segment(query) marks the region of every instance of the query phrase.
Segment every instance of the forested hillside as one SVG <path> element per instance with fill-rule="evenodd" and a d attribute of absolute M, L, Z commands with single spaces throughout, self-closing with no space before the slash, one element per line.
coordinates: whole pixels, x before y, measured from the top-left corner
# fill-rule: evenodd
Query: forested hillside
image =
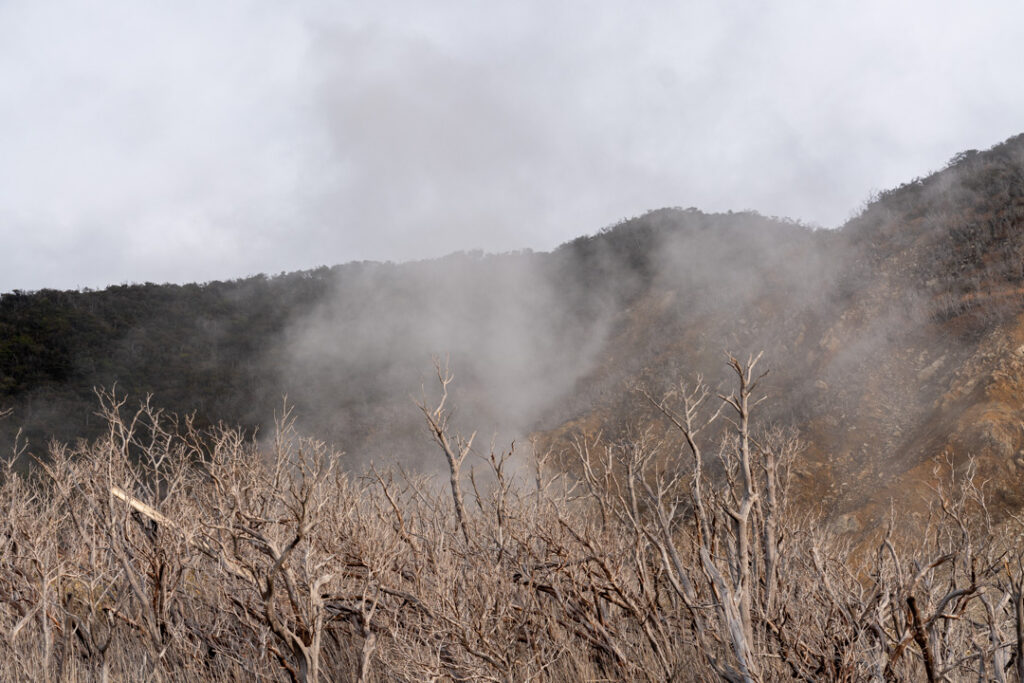
<path fill-rule="evenodd" d="M 816 230 L 751 213 L 709 215 L 692 208 L 653 211 L 544 253 L 462 254 L 413 263 L 355 263 L 284 275 L 196 285 L 121 285 L 102 291 L 8 293 L 0 299 L 0 403 L 15 410 L 1 425 L 6 443 L 22 428 L 33 450 L 43 451 L 49 437 L 67 440 L 99 434 L 94 388 L 105 388 L 182 414 L 195 413 L 198 426 L 221 421 L 250 430 L 271 424 L 285 397 L 296 409 L 299 428 L 344 448 L 353 467 L 370 460 L 420 466 L 430 445 L 414 403 L 432 376 L 432 357 L 448 357 L 458 377 L 453 389 L 459 425 L 505 441 L 532 434 L 557 451 L 581 433 L 618 438 L 651 420 L 636 386 L 658 393 L 699 374 L 715 382 L 722 374 L 724 352 L 766 351 L 770 420 L 797 430 L 806 441 L 802 493 L 861 529 L 909 476 L 923 485 L 932 462 L 948 453 L 978 455 L 1009 506 L 1021 502 L 1009 476 L 1024 464 L 1020 386 L 1024 343 L 1024 139 L 1017 137 L 984 152 L 959 153 L 944 170 L 879 194 L 839 231 Z"/>
<path fill-rule="evenodd" d="M 95 388 L 117 389 L 140 399 L 151 392 L 161 405 L 180 412 L 196 411 L 202 423 L 223 419 L 251 426 L 263 418 L 263 406 L 281 395 L 269 369 L 289 320 L 307 310 L 327 291 L 329 271 L 325 269 L 270 278 L 260 276 L 240 281 L 181 286 L 148 284 L 114 286 L 102 291 L 63 292 L 50 290 L 6 293 L 0 296 L 0 403 L 15 407 L 14 424 L 5 424 L 5 438 L 17 425 L 37 447 L 51 437 L 64 440 L 96 435 L 97 427 L 91 418 L 96 406 Z"/>
<path fill-rule="evenodd" d="M 152 393 L 155 405 L 180 413 L 196 413 L 199 425 L 221 421 L 250 429 L 271 423 L 285 396 L 297 407 L 303 427 L 344 447 L 354 459 L 370 451 L 378 457 L 402 457 L 401 448 L 422 448 L 423 434 L 412 400 L 431 373 L 432 356 L 450 356 L 459 373 L 466 418 L 484 422 L 483 428 L 514 436 L 566 413 L 565 402 L 576 404 L 575 381 L 591 370 L 592 357 L 632 303 L 648 289 L 663 267 L 661 245 L 708 239 L 718 242 L 753 233 L 785 243 L 810 237 L 808 230 L 751 214 L 706 215 L 696 211 L 661 210 L 574 241 L 550 253 L 454 254 L 442 259 L 403 264 L 355 263 L 278 276 L 194 285 L 120 285 L 96 292 L 17 292 L 0 295 L 0 404 L 15 408 L 0 437 L 10 442 L 19 427 L 33 446 L 41 449 L 52 436 L 61 440 L 95 436 L 102 427 L 92 418 L 96 408 L 95 389 L 106 388 L 139 400 Z"/>

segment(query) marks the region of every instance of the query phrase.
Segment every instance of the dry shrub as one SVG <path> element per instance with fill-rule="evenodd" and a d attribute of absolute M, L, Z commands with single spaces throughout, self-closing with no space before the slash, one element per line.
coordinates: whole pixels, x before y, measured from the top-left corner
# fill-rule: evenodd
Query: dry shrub
<path fill-rule="evenodd" d="M 28 476 L 7 468 L 0 489 L 0 675 L 6 680 L 409 680 L 910 680 L 1022 680 L 1022 554 L 1018 536 L 995 530 L 969 466 L 949 467 L 928 521 L 902 541 L 895 520 L 874 553 L 853 554 L 829 529 L 788 503 L 789 467 L 800 447 L 791 436 L 755 426 L 759 359 L 729 360 L 737 383 L 732 394 L 716 397 L 701 383 L 650 400 L 685 443 L 646 432 L 618 444 L 581 439 L 575 446 L 576 475 L 548 472 L 543 457 L 494 452 L 480 457 L 450 428 L 446 400 L 451 373 L 439 365 L 440 400 L 420 405 L 452 474 L 445 486 L 393 469 L 352 474 L 325 444 L 297 435 L 286 409 L 269 443 L 224 427 L 204 432 L 145 403 L 134 412 L 110 394 L 100 397 L 109 432 L 96 442 L 54 447 Z M 709 443 L 715 421 L 728 425 L 726 439 Z"/>

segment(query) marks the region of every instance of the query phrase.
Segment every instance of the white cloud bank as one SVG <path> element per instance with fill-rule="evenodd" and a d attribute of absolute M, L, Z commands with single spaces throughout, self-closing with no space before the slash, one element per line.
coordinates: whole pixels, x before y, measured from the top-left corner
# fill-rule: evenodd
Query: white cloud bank
<path fill-rule="evenodd" d="M 937 169 L 956 151 L 993 144 L 1024 129 L 1024 89 L 1019 86 L 1019 47 L 1024 41 L 1024 6 L 1016 2 L 808 2 L 578 3 L 379 2 L 375 3 L 185 2 L 166 3 L 6 1 L 0 7 L 0 290 L 92 286 L 129 281 L 203 281 L 362 259 L 411 259 L 465 249 L 545 248 L 660 205 L 692 205 L 709 211 L 748 208 L 829 226 L 840 224 L 871 192 Z"/>

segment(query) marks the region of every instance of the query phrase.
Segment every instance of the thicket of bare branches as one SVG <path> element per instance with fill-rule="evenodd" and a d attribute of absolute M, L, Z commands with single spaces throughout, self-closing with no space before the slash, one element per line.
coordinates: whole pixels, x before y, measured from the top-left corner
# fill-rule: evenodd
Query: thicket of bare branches
<path fill-rule="evenodd" d="M 699 381 L 665 396 L 646 396 L 678 438 L 647 431 L 619 444 L 580 438 L 572 474 L 548 472 L 543 457 L 498 452 L 478 456 L 449 423 L 448 368 L 438 366 L 440 398 L 420 406 L 452 473 L 447 486 L 394 470 L 350 474 L 322 443 L 298 436 L 286 411 L 271 441 L 261 443 L 227 427 L 204 433 L 145 404 L 135 412 L 109 394 L 101 398 L 109 432 L 95 443 L 54 447 L 29 477 L 7 468 L 0 489 L 0 674 L 10 680 L 492 680 L 1024 680 L 1024 564 L 1018 536 L 995 530 L 969 464 L 948 467 L 925 525 L 902 537 L 899 518 L 869 552 L 852 552 L 823 525 L 788 504 L 789 470 L 799 449 L 793 437 L 757 426 L 758 358 L 730 361 L 735 388 L 720 397 Z"/>

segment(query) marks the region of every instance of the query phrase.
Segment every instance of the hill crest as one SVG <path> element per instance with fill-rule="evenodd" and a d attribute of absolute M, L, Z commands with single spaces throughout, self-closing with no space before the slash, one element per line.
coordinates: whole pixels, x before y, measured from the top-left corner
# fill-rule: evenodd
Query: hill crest
<path fill-rule="evenodd" d="M 869 524 L 890 496 L 927 483 L 929 469 L 948 455 L 976 455 L 1008 508 L 1022 504 L 1014 485 L 1024 454 L 1024 135 L 981 152 L 960 153 L 941 171 L 880 194 L 840 230 L 821 230 L 752 213 L 705 214 L 694 209 L 659 209 L 564 244 L 553 251 L 498 255 L 462 254 L 409 264 L 356 263 L 278 276 L 194 285 L 131 285 L 86 292 L 16 292 L 0 296 L 0 403 L 16 411 L 2 426 L 6 440 L 22 425 L 36 449 L 50 436 L 68 440 L 92 434 L 92 387 L 115 385 L 134 397 L 152 393 L 159 403 L 179 412 L 197 412 L 200 422 L 226 421 L 254 427 L 267 422 L 284 393 L 294 402 L 304 428 L 347 447 L 354 461 L 399 456 L 414 464 L 432 456 L 410 399 L 429 374 L 430 354 L 450 354 L 459 377 L 460 423 L 507 437 L 532 431 L 555 448 L 580 429 L 625 438 L 631 428 L 657 421 L 628 388 L 640 382 L 659 391 L 696 374 L 721 377 L 724 350 L 740 354 L 764 349 L 772 371 L 765 420 L 799 430 L 808 446 L 800 466 L 801 490 L 855 527 Z"/>

